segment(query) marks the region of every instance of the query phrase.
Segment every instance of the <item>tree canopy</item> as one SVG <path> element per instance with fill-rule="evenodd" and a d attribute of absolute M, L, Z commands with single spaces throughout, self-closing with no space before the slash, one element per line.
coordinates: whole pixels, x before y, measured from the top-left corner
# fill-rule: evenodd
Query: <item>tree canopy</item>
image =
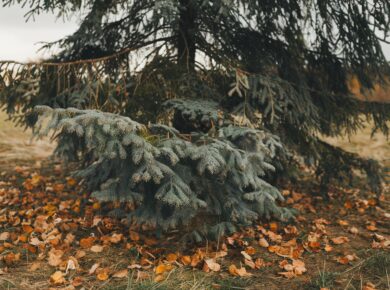
<path fill-rule="evenodd" d="M 264 133 L 245 131 L 258 129 L 278 135 L 290 152 L 303 156 L 308 164 L 314 167 L 322 180 L 324 191 L 332 178 L 350 177 L 352 168 L 365 169 L 374 189 L 380 192 L 381 170 L 377 163 L 342 151 L 321 141 L 319 135 L 335 136 L 352 133 L 366 122 L 364 116 L 374 122 L 374 129 L 388 134 L 389 105 L 359 100 L 353 97 L 348 84 L 352 81 L 358 82 L 363 93 L 377 84 L 385 83 L 390 73 L 389 67 L 380 45 L 390 40 L 390 1 L 335 0 L 331 1 L 309 0 L 267 1 L 243 0 L 182 0 L 92 1 L 8 0 L 3 5 L 21 4 L 30 6 L 27 19 L 48 11 L 64 17 L 80 14 L 80 26 L 75 33 L 44 47 L 59 47 L 60 51 L 49 62 L 24 64 L 0 62 L 0 100 L 10 114 L 28 124 L 34 124 L 37 119 L 36 105 L 46 105 L 57 108 L 75 107 L 79 109 L 95 108 L 128 116 L 137 122 L 165 124 L 165 134 L 172 136 L 202 134 L 186 144 L 187 150 L 178 155 L 187 166 L 191 166 L 186 158 L 198 160 L 191 145 L 193 141 L 217 159 L 205 163 L 220 168 L 217 174 L 222 181 L 234 172 L 228 168 L 239 168 L 238 161 L 221 162 L 237 153 L 246 160 L 261 148 L 252 142 L 267 144 Z M 71 130 L 60 130 L 60 152 L 77 156 L 82 151 L 89 159 L 91 167 L 97 159 L 102 163 L 107 158 L 127 160 L 123 151 L 136 149 L 120 149 L 124 141 L 119 139 L 116 144 L 103 142 L 111 128 L 115 136 L 123 134 L 110 126 L 110 121 L 103 121 L 92 124 L 81 119 L 82 112 L 70 111 L 75 120 L 68 120 L 64 111 L 44 110 L 53 113 L 52 129 L 61 129 L 68 121 L 75 127 Z M 241 165 L 262 180 L 241 187 L 240 193 L 244 196 L 256 189 L 257 193 L 250 198 L 264 201 L 266 191 L 276 194 L 264 178 L 271 182 L 272 178 L 266 171 Z M 275 154 L 272 148 L 259 164 L 273 163 L 277 176 L 283 176 L 294 162 L 291 154 Z M 93 187 L 105 186 L 115 178 L 119 181 L 128 178 L 110 169 Z M 65 149 L 78 135 L 87 145 L 90 138 L 101 138 L 102 146 L 79 145 Z M 226 199 L 242 209 L 247 206 L 226 197 L 216 197 L 219 203 Z M 233 142 L 224 130 L 240 130 Z M 207 181 L 200 190 L 190 189 L 196 192 L 205 191 L 210 193 L 211 188 Z M 102 149 L 115 152 L 114 156 L 102 154 Z M 105 134 L 93 137 L 94 132 L 102 130 Z M 98 115 L 103 119 L 112 119 L 111 115 Z M 262 137 L 256 141 L 249 141 L 254 135 Z M 147 158 L 158 159 L 160 155 L 156 153 Z M 93 179 L 90 171 L 84 178 Z"/>

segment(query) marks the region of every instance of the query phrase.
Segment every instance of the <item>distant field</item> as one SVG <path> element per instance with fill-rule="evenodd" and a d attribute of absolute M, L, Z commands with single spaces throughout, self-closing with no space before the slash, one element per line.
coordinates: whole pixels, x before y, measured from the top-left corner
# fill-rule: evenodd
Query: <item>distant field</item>
<path fill-rule="evenodd" d="M 12 166 L 14 166 L 17 161 L 19 166 L 22 160 L 29 163 L 46 158 L 51 154 L 55 146 L 47 140 L 31 140 L 32 134 L 31 130 L 23 130 L 23 128 L 17 127 L 16 128 L 12 122 L 7 121 L 7 116 L 4 112 L 0 112 L 0 162 L 1 168 Z"/>
<path fill-rule="evenodd" d="M 371 138 L 371 126 L 367 125 L 367 127 L 349 138 L 347 136 L 340 138 L 322 138 L 327 142 L 340 147 L 350 152 L 357 153 L 363 157 L 373 158 L 385 163 L 390 161 L 390 139 L 386 139 L 386 137 L 381 133 L 377 133 Z"/>

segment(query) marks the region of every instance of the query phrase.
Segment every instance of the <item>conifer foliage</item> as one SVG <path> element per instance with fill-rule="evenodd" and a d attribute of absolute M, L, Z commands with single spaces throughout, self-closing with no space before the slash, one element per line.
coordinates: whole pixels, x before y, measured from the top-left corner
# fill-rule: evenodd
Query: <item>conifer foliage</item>
<path fill-rule="evenodd" d="M 102 201 L 125 202 L 135 209 L 129 213 L 129 218 L 135 223 L 153 228 L 157 227 L 166 230 L 189 224 L 196 215 L 201 213 L 219 217 L 219 222 L 214 227 L 214 234 L 222 234 L 236 225 L 247 225 L 261 217 L 275 216 L 284 220 L 291 216 L 290 211 L 278 207 L 276 202 L 284 199 L 277 189 L 262 179 L 266 172 L 275 170 L 271 162 L 276 154 L 283 154 L 283 149 L 277 137 L 260 130 L 236 127 L 231 125 L 218 129 L 213 136 L 206 134 L 191 134 L 191 141 L 185 140 L 176 129 L 162 125 L 151 124 L 147 127 L 126 117 L 93 110 L 80 110 L 73 108 L 54 110 L 48 107 L 38 106 L 36 110 L 41 117 L 36 127 L 36 134 L 46 134 L 53 129 L 57 133 L 58 145 L 56 152 L 58 156 L 72 160 L 77 157 L 85 166 L 75 174 L 83 180 L 94 197 Z M 45 124 L 46 117 L 50 117 L 50 121 Z"/>

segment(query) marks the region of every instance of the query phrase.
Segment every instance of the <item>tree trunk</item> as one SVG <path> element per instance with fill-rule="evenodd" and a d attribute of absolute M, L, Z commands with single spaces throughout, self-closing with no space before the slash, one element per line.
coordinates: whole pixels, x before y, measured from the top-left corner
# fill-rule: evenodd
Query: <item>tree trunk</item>
<path fill-rule="evenodd" d="M 196 29 L 196 23 L 197 9 L 196 5 L 193 0 L 180 0 L 180 13 L 178 37 L 177 50 L 178 48 L 178 63 L 181 67 L 187 71 L 193 71 L 195 68 L 195 63 L 196 43 L 195 39 Z"/>

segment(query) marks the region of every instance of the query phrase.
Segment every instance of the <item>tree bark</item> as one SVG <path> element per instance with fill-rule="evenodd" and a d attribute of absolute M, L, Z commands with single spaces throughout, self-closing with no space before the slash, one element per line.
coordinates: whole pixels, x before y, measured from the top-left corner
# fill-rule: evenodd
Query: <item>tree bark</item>
<path fill-rule="evenodd" d="M 178 49 L 178 64 L 184 69 L 188 71 L 193 71 L 195 68 L 196 41 L 195 39 L 197 26 L 196 27 L 197 9 L 196 4 L 194 0 L 180 0 L 180 14 L 178 34 L 177 51 Z"/>

